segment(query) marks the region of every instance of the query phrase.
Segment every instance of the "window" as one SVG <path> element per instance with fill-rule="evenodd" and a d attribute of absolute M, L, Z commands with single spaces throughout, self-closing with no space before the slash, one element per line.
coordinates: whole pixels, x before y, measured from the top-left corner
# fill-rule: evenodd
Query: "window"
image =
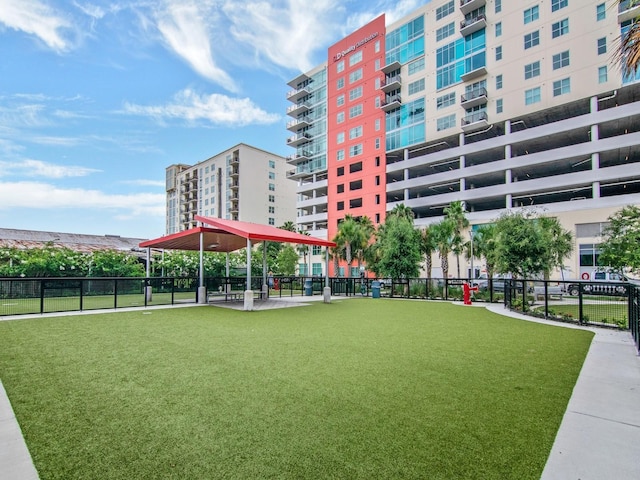
<path fill-rule="evenodd" d="M 380 70 L 380 60 L 381 59 L 377 58 L 374 63 L 374 68 L 376 71 Z"/>
<path fill-rule="evenodd" d="M 539 31 L 535 31 L 531 33 L 524 36 L 524 49 L 528 49 L 533 47 L 537 45 L 539 45 Z"/>
<path fill-rule="evenodd" d="M 268 172 L 268 178 L 271 180 L 275 180 L 275 172 Z"/>
<path fill-rule="evenodd" d="M 322 247 L 318 245 L 313 245 L 312 248 L 312 255 L 321 255 L 322 253 Z"/>
<path fill-rule="evenodd" d="M 269 160 L 269 168 L 275 168 L 275 164 L 276 165 L 274 160 Z"/>
<path fill-rule="evenodd" d="M 565 67 L 569 65 L 570 61 L 569 51 L 565 51 L 560 53 L 559 54 L 553 55 L 553 70 L 556 70 Z"/>
<path fill-rule="evenodd" d="M 375 109 L 380 107 L 380 103 L 381 101 L 379 96 L 376 96 L 374 100 Z"/>
<path fill-rule="evenodd" d="M 441 109 L 456 104 L 456 96 L 455 92 L 451 92 L 451 93 L 438 97 L 436 102 L 437 104 L 437 109 Z"/>
<path fill-rule="evenodd" d="M 358 126 L 351 129 L 350 128 L 349 137 L 350 139 L 354 139 L 359 137 L 362 136 L 363 132 L 363 128 L 362 126 Z"/>
<path fill-rule="evenodd" d="M 375 196 L 375 204 L 378 205 L 380 204 L 380 196 L 381 195 L 377 194 Z"/>
<path fill-rule="evenodd" d="M 338 184 L 336 190 L 338 194 L 343 193 L 344 191 L 344 184 Z"/>
<path fill-rule="evenodd" d="M 359 104 L 354 106 L 349 109 L 349 118 L 353 118 L 362 114 L 362 104 Z"/>
<path fill-rule="evenodd" d="M 337 79 L 336 84 L 336 88 L 339 89 L 343 88 L 344 86 L 344 77 L 340 77 L 342 78 Z"/>
<path fill-rule="evenodd" d="M 337 176 L 343 176 L 345 171 L 344 167 L 341 167 L 337 168 Z"/>
<path fill-rule="evenodd" d="M 275 201 L 275 196 L 273 195 L 268 195 L 268 201 L 272 203 L 276 202 Z"/>
<path fill-rule="evenodd" d="M 606 17 L 606 7 L 605 3 L 603 3 L 596 6 L 596 10 L 597 20 L 598 21 L 604 20 Z"/>
<path fill-rule="evenodd" d="M 608 80 L 608 73 L 607 66 L 603 66 L 598 68 L 598 77 L 599 83 L 606 83 Z"/>
<path fill-rule="evenodd" d="M 535 87 L 535 88 L 527 90 L 525 90 L 525 105 L 530 105 L 541 101 L 541 88 L 539 87 Z"/>
<path fill-rule="evenodd" d="M 350 91 L 349 93 L 349 97 L 350 101 L 351 101 L 358 98 L 362 96 L 363 89 L 362 86 L 358 86 Z"/>
<path fill-rule="evenodd" d="M 456 114 L 452 114 L 447 116 L 437 119 L 437 131 L 441 131 L 447 129 L 455 127 L 456 123 Z"/>
<path fill-rule="evenodd" d="M 455 8 L 455 5 L 453 0 L 441 6 L 436 9 L 436 20 L 439 20 L 454 12 Z"/>
<path fill-rule="evenodd" d="M 381 176 L 377 175 L 375 177 L 375 185 L 378 186 L 380 185 L 380 177 Z"/>
<path fill-rule="evenodd" d="M 563 35 L 567 34 L 569 32 L 569 28 L 568 19 L 564 19 L 560 21 L 553 24 L 552 25 L 552 38 L 556 38 Z"/>
<path fill-rule="evenodd" d="M 349 168 L 349 173 L 354 173 L 362 171 L 363 167 L 363 163 L 360 161 L 361 162 L 356 162 L 350 165 Z"/>
<path fill-rule="evenodd" d="M 377 137 L 375 139 L 375 149 L 379 149 L 380 147 L 380 139 L 381 138 Z"/>
<path fill-rule="evenodd" d="M 552 12 L 554 12 L 562 8 L 567 7 L 568 3 L 568 0 L 552 0 L 551 2 L 552 8 Z"/>
<path fill-rule="evenodd" d="M 345 139 L 345 136 L 344 132 L 338 132 L 336 136 L 336 143 L 339 144 L 343 143 Z"/>
<path fill-rule="evenodd" d="M 536 5 L 528 9 L 524 10 L 524 24 L 527 24 L 532 22 L 538 19 L 539 17 L 539 6 Z"/>
<path fill-rule="evenodd" d="M 374 125 L 375 131 L 379 131 L 381 127 L 381 122 L 380 118 L 376 118 L 375 121 L 375 127 Z"/>
<path fill-rule="evenodd" d="M 345 118 L 345 113 L 343 112 L 339 112 L 336 117 L 336 122 L 339 124 L 344 122 Z"/>
<path fill-rule="evenodd" d="M 381 163 L 380 161 L 380 157 L 378 156 L 376 157 L 375 158 L 375 166 L 378 167 L 379 167 Z"/>
<path fill-rule="evenodd" d="M 425 79 L 423 78 L 421 79 L 416 81 L 409 84 L 408 88 L 408 92 L 410 96 L 411 95 L 419 92 L 424 90 L 425 88 Z"/>
<path fill-rule="evenodd" d="M 540 63 L 541 62 L 537 61 L 530 64 L 525 65 L 524 69 L 525 75 L 525 80 L 535 77 L 540 75 Z"/>
<path fill-rule="evenodd" d="M 496 88 L 497 90 L 503 88 L 503 78 L 502 74 L 496 76 Z"/>
<path fill-rule="evenodd" d="M 408 74 L 411 75 L 419 71 L 424 70 L 425 66 L 425 58 L 423 57 L 421 58 L 410 63 L 409 62 L 408 69 Z"/>
<path fill-rule="evenodd" d="M 553 82 L 553 96 L 557 96 L 571 92 L 570 91 L 570 78 L 566 78 Z"/>
<path fill-rule="evenodd" d="M 353 191 L 362 189 L 362 181 L 360 178 L 359 180 L 351 181 L 349 187 L 350 187 L 350 191 Z"/>
<path fill-rule="evenodd" d="M 362 50 L 360 50 L 350 56 L 349 61 L 349 66 L 352 66 L 358 63 L 363 60 L 362 59 L 363 54 Z"/>
<path fill-rule="evenodd" d="M 495 13 L 500 13 L 501 11 L 501 0 L 495 0 Z"/>
<path fill-rule="evenodd" d="M 344 210 L 344 201 L 341 201 L 337 202 L 337 210 L 339 211 Z"/>
<path fill-rule="evenodd" d="M 455 34 L 455 22 L 453 22 L 436 30 L 436 41 L 440 41 L 450 36 Z"/>
<path fill-rule="evenodd" d="M 312 266 L 312 275 L 315 276 L 321 276 L 322 274 L 322 264 L 320 263 L 313 263 Z M 317 246 L 314 246 L 314 250 L 315 248 Z"/>
<path fill-rule="evenodd" d="M 269 217 L 268 222 L 269 225 L 275 225 L 275 219 L 271 217 Z"/>
<path fill-rule="evenodd" d="M 501 22 L 499 22 L 495 24 L 495 36 L 498 37 L 502 35 L 502 26 Z"/>
<path fill-rule="evenodd" d="M 495 55 L 496 61 L 498 61 L 502 59 L 502 46 L 497 46 L 495 51 Z"/>
<path fill-rule="evenodd" d="M 353 157 L 362 154 L 362 144 L 357 144 L 352 146 L 351 145 L 349 152 L 350 157 Z"/>
<path fill-rule="evenodd" d="M 375 53 L 379 53 L 380 51 L 380 42 L 378 39 L 375 43 Z"/>
<path fill-rule="evenodd" d="M 268 189 L 271 191 L 275 191 L 275 184 L 271 183 L 268 184 Z"/>
<path fill-rule="evenodd" d="M 275 214 L 275 207 L 273 206 L 269 206 L 268 209 L 269 214 Z"/>
<path fill-rule="evenodd" d="M 349 75 L 349 83 L 353 83 L 361 79 L 363 75 L 363 71 L 361 67 L 359 69 L 352 71 Z"/>
<path fill-rule="evenodd" d="M 606 53 L 607 52 L 607 48 L 606 37 L 602 37 L 604 38 L 599 38 L 597 41 L 597 49 L 598 55 L 601 55 Z"/>
<path fill-rule="evenodd" d="M 503 112 L 503 99 L 497 99 L 496 102 L 496 113 L 498 114 Z"/>
<path fill-rule="evenodd" d="M 344 69 L 345 65 L 343 60 L 339 62 L 338 62 L 336 66 L 336 69 L 337 73 L 340 73 L 345 70 Z"/>
<path fill-rule="evenodd" d="M 345 151 L 342 149 L 336 151 L 336 159 L 337 161 L 341 161 L 344 160 L 345 156 Z"/>
<path fill-rule="evenodd" d="M 350 203 L 350 207 L 351 209 L 358 208 L 362 207 L 362 198 L 358 198 L 356 199 L 351 199 L 349 203 Z"/>
<path fill-rule="evenodd" d="M 336 104 L 338 107 L 344 105 L 345 101 L 345 96 L 343 95 L 341 95 L 336 98 Z"/>

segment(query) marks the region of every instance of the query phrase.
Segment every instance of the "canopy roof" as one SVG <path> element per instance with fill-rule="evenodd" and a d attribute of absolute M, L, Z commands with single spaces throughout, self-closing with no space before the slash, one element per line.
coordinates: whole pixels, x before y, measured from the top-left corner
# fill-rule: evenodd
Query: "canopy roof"
<path fill-rule="evenodd" d="M 200 250 L 200 234 L 203 234 L 203 251 L 228 252 L 238 250 L 247 246 L 247 238 L 253 242 L 270 241 L 274 242 L 317 245 L 329 247 L 335 247 L 335 243 L 318 238 L 289 231 L 266 225 L 208 217 L 196 215 L 194 219 L 205 225 L 180 232 L 155 239 L 142 242 L 138 245 L 143 248 L 149 248 L 179 250 Z"/>

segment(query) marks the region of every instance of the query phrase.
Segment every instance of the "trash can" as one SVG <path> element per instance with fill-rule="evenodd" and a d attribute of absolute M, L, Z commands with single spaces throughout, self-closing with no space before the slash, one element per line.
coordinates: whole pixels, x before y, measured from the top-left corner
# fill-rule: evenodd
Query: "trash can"
<path fill-rule="evenodd" d="M 375 280 L 371 283 L 372 297 L 373 298 L 380 298 L 380 282 L 376 280 Z"/>
<path fill-rule="evenodd" d="M 304 292 L 306 296 L 311 296 L 313 295 L 313 291 L 312 280 L 310 279 L 306 279 L 304 283 Z"/>

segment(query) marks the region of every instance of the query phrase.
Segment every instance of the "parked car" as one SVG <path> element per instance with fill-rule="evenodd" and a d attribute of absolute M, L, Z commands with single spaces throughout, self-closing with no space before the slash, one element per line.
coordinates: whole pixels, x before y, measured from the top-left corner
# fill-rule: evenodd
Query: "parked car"
<path fill-rule="evenodd" d="M 627 294 L 627 287 L 622 284 L 630 282 L 628 278 L 620 273 L 613 271 L 595 270 L 590 273 L 584 274 L 583 280 L 570 283 L 567 286 L 567 291 L 570 295 L 575 296 L 579 294 L 579 289 L 581 283 L 582 285 L 582 292 L 591 295 L 611 295 L 622 296 Z"/>
<path fill-rule="evenodd" d="M 486 274 L 482 274 L 476 279 L 471 280 L 472 286 L 477 286 L 480 291 L 487 291 L 489 288 L 489 280 Z M 492 281 L 493 291 L 496 292 L 504 292 L 505 288 L 505 280 L 507 277 L 503 275 L 498 275 L 493 277 Z"/>

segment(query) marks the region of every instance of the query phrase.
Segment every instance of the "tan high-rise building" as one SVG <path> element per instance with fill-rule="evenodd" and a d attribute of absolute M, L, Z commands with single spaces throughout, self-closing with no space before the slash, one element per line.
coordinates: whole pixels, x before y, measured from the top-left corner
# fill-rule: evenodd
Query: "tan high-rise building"
<path fill-rule="evenodd" d="M 174 164 L 166 168 L 166 233 L 171 234 L 197 226 L 194 216 L 198 215 L 270 225 L 280 226 L 289 221 L 295 222 L 295 185 L 286 179 L 286 161 L 282 157 L 245 144 L 239 144 L 233 147 L 194 165 Z"/>

